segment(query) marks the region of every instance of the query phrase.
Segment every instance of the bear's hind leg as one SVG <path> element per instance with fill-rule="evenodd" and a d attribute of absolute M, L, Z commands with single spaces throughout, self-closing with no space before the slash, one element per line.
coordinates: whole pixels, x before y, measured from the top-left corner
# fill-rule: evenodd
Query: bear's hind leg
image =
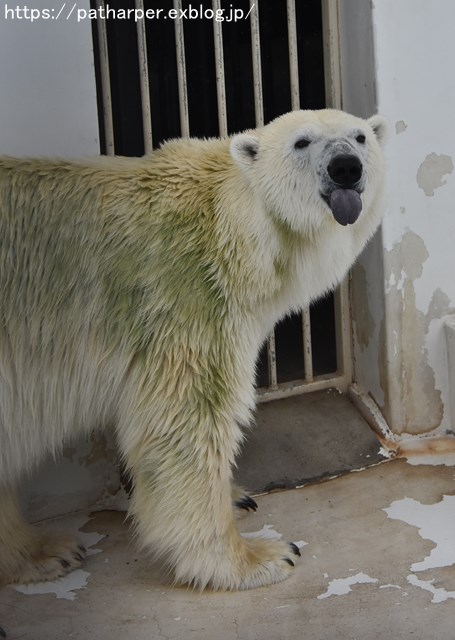
<path fill-rule="evenodd" d="M 236 511 L 236 515 L 239 516 L 243 515 L 251 510 L 256 511 L 258 507 L 256 502 L 246 490 L 235 484 L 231 484 L 232 501 L 233 505 Z"/>
<path fill-rule="evenodd" d="M 23 518 L 18 508 L 14 492 L 10 488 L 0 487 L 0 587 L 10 583 L 16 583 L 23 584 L 54 580 L 63 576 L 81 565 L 86 552 L 85 548 L 70 536 L 43 532 L 29 525 Z"/>

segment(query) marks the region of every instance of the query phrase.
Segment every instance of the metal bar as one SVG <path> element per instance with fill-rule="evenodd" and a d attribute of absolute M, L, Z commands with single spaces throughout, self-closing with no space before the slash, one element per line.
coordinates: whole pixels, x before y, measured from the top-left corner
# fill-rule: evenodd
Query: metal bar
<path fill-rule="evenodd" d="M 179 98 L 179 107 L 181 134 L 182 137 L 189 137 L 190 133 L 189 124 L 188 97 L 187 90 L 186 61 L 185 54 L 184 37 L 183 20 L 174 19 L 177 61 L 178 88 Z M 180 16 L 182 7 L 182 0 L 174 0 L 174 8 Z"/>
<path fill-rule="evenodd" d="M 150 96 L 146 37 L 145 20 L 141 19 L 136 21 L 137 27 L 138 49 L 139 61 L 140 83 L 144 144 L 145 153 L 150 153 L 153 149 L 152 125 Z M 135 0 L 135 6 L 137 11 L 141 11 L 144 16 L 144 5 L 143 0 Z"/>
<path fill-rule="evenodd" d="M 302 324 L 303 336 L 304 358 L 305 382 L 313 382 L 313 361 L 312 352 L 311 329 L 310 313 L 309 309 L 304 309 L 302 312 Z"/>
<path fill-rule="evenodd" d="M 300 109 L 299 75 L 298 58 L 297 28 L 296 25 L 296 15 L 295 0 L 287 0 L 288 41 L 290 74 L 291 102 L 292 111 Z"/>
<path fill-rule="evenodd" d="M 339 7 L 339 0 L 322 0 L 323 43 L 324 49 L 324 65 L 326 100 L 326 106 L 338 109 L 343 107 L 342 94 L 342 87 L 340 61 L 339 21 L 338 15 Z M 347 277 L 334 293 L 337 360 L 337 371 L 344 379 L 347 386 L 352 380 L 353 375 L 352 342 L 349 291 L 349 281 Z"/>
<path fill-rule="evenodd" d="M 275 334 L 273 330 L 269 336 L 267 340 L 268 371 L 269 384 L 269 388 L 272 389 L 277 388 L 277 376 L 276 357 L 276 353 Z"/>
<path fill-rule="evenodd" d="M 262 69 L 260 43 L 259 4 L 256 0 L 250 0 L 250 17 L 251 33 L 252 61 L 254 92 L 255 116 L 256 126 L 259 127 L 264 125 L 263 95 L 262 80 Z M 275 334 L 272 330 L 267 340 L 267 350 L 269 383 L 269 389 L 274 389 L 278 388 L 277 375 Z"/>
<path fill-rule="evenodd" d="M 264 122 L 263 107 L 262 71 L 261 60 L 259 21 L 259 2 L 256 0 L 250 0 L 250 18 L 251 32 L 252 54 L 252 61 L 254 90 L 255 118 L 257 127 L 263 126 Z"/>
<path fill-rule="evenodd" d="M 112 101 L 110 81 L 109 61 L 106 24 L 106 21 L 99 19 L 97 22 L 99 45 L 99 54 L 100 70 L 102 91 L 103 113 L 104 130 L 106 150 L 107 155 L 115 155 L 114 131 L 112 109 Z M 100 9 L 104 10 L 104 0 L 97 0 L 96 6 L 99 15 Z"/>
<path fill-rule="evenodd" d="M 330 375 L 319 376 L 311 382 L 307 382 L 300 380 L 279 384 L 274 389 L 266 388 L 259 388 L 257 391 L 257 401 L 261 403 L 303 394 L 326 389 L 334 388 L 342 392 L 347 392 L 348 386 L 345 376 L 329 374 Z"/>
<path fill-rule="evenodd" d="M 296 14 L 295 0 L 287 0 L 288 39 L 290 76 L 291 100 L 292 110 L 300 109 L 300 100 L 298 64 L 298 46 L 297 37 Z M 305 308 L 302 312 L 302 325 L 304 356 L 305 382 L 309 383 L 313 381 L 313 366 L 310 310 Z"/>
<path fill-rule="evenodd" d="M 217 99 L 218 113 L 219 135 L 225 138 L 228 134 L 227 122 L 226 99 L 225 74 L 224 67 L 223 39 L 222 34 L 222 21 L 213 20 L 215 57 L 216 75 Z M 212 7 L 215 14 L 219 12 L 221 7 L 220 0 L 212 0 Z"/>
<path fill-rule="evenodd" d="M 340 57 L 339 29 L 338 24 L 338 0 L 322 0 L 323 47 L 324 51 L 324 70 L 325 82 L 326 106 L 337 109 L 342 109 L 342 91 L 341 80 Z"/>

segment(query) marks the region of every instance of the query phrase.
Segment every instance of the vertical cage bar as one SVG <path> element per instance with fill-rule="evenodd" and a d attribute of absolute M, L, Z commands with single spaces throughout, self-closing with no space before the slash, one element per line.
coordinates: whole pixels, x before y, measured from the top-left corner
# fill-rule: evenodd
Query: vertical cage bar
<path fill-rule="evenodd" d="M 326 106 L 337 109 L 342 109 L 342 93 L 341 80 L 340 57 L 339 27 L 338 16 L 338 4 L 339 0 L 322 0 L 321 4 L 322 10 L 324 60 L 325 91 L 326 97 Z"/>
<path fill-rule="evenodd" d="M 304 358 L 305 382 L 309 382 L 313 381 L 313 362 L 312 351 L 311 328 L 310 313 L 309 309 L 302 310 L 303 349 L 304 347 Z"/>
<path fill-rule="evenodd" d="M 189 124 L 188 97 L 187 90 L 186 61 L 185 53 L 184 38 L 183 19 L 174 19 L 176 46 L 179 104 L 180 124 L 182 137 L 189 137 L 190 133 Z M 181 15 L 182 5 L 182 0 L 174 0 L 174 7 L 178 15 Z"/>
<path fill-rule="evenodd" d="M 259 2 L 250 0 L 250 7 L 251 11 L 250 16 L 251 33 L 252 55 L 253 80 L 254 84 L 254 92 L 255 114 L 256 126 L 258 127 L 264 124 L 263 103 L 262 72 L 260 42 L 259 19 Z"/>
<path fill-rule="evenodd" d="M 287 0 L 288 43 L 290 76 L 291 102 L 292 110 L 300 109 L 300 94 L 298 64 L 298 50 L 295 0 Z M 309 308 L 302 310 L 302 324 L 304 355 L 305 383 L 313 381 L 313 363 L 311 333 L 311 321 Z"/>
<path fill-rule="evenodd" d="M 213 19 L 214 39 L 216 74 L 217 100 L 218 112 L 219 134 L 222 137 L 226 137 L 228 134 L 227 122 L 226 97 L 224 59 L 222 29 L 222 22 Z M 220 7 L 220 0 L 212 0 L 212 7 L 215 14 L 219 13 Z"/>
<path fill-rule="evenodd" d="M 295 0 L 287 0 L 288 42 L 289 55 L 290 77 L 291 99 L 291 106 L 293 110 L 300 109 L 299 72 L 298 69 L 298 51 L 297 36 L 296 15 Z"/>
<path fill-rule="evenodd" d="M 250 0 L 250 7 L 251 11 L 250 16 L 251 33 L 252 61 L 254 92 L 255 115 L 256 127 L 263 126 L 264 122 L 263 96 L 262 79 L 262 69 L 260 43 L 259 6 L 258 1 Z M 275 333 L 273 329 L 267 340 L 268 375 L 269 377 L 269 388 L 276 388 L 278 383 L 277 374 Z"/>
<path fill-rule="evenodd" d="M 102 93 L 104 132 L 105 136 L 106 155 L 115 155 L 114 131 L 112 108 L 112 101 L 110 79 L 109 61 L 107 37 L 106 20 L 97 19 L 97 25 L 99 44 L 99 54 L 100 70 Z M 96 5 L 99 16 L 100 9 L 104 10 L 104 0 L 97 0 Z"/>
<path fill-rule="evenodd" d="M 145 153 L 150 153 L 153 149 L 152 125 L 150 96 L 146 36 L 145 19 L 137 20 L 138 55 L 139 59 L 140 85 L 141 93 L 142 116 L 144 139 L 144 145 Z M 135 0 L 135 6 L 137 11 L 142 11 L 142 16 L 145 13 L 143 0 Z"/>
<path fill-rule="evenodd" d="M 323 43 L 324 47 L 324 65 L 326 106 L 337 109 L 342 109 L 343 105 L 340 60 L 339 23 L 338 15 L 339 7 L 339 0 L 322 0 Z M 352 350 L 352 339 L 350 313 L 349 286 L 349 281 L 347 277 L 334 293 L 335 312 L 336 347 L 337 351 L 337 371 L 343 378 L 343 383 L 346 388 L 352 380 L 353 373 Z"/>
<path fill-rule="evenodd" d="M 269 388 L 276 388 L 278 383 L 277 378 L 276 353 L 275 334 L 273 330 L 269 336 L 267 340 L 267 346 L 268 368 Z"/>

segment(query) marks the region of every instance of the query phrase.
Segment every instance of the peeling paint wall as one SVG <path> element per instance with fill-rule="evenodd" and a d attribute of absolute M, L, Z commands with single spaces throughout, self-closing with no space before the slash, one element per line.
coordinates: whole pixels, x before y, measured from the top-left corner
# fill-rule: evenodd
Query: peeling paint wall
<path fill-rule="evenodd" d="M 431 3 L 421 0 L 385 0 L 370 3 L 354 0 L 349 3 L 341 3 L 341 62 L 344 108 L 365 117 L 376 110 L 390 119 L 391 135 L 387 150 L 389 181 L 389 206 L 380 233 L 362 256 L 354 271 L 352 288 L 355 366 L 357 382 L 376 399 L 393 432 L 417 434 L 455 427 L 455 418 L 450 409 L 450 387 L 443 317 L 455 313 L 455 280 L 453 272 L 455 229 L 455 175 L 454 171 L 455 139 L 453 116 L 455 109 L 455 86 L 441 71 L 441 64 L 455 59 L 455 43 L 452 26 L 455 21 L 455 4 L 450 0 Z M 367 57 L 373 57 L 374 90 L 369 90 L 370 103 L 365 96 L 368 86 L 362 75 L 366 73 L 364 62 L 357 65 L 355 51 L 359 57 L 364 37 L 356 34 L 370 32 L 370 23 L 374 34 Z M 359 26 L 354 15 L 360 6 L 365 13 L 365 5 L 369 5 L 369 17 Z M 346 85 L 344 77 L 360 73 L 357 86 L 352 90 L 352 78 Z"/>
<path fill-rule="evenodd" d="M 379 367 L 381 375 L 381 386 L 385 396 L 384 406 L 390 422 L 401 425 L 404 430 L 414 433 L 424 433 L 437 428 L 443 423 L 444 407 L 441 390 L 436 383 L 435 371 L 430 363 L 430 355 L 427 343 L 431 322 L 439 320 L 450 312 L 450 301 L 445 293 L 438 288 L 431 292 L 431 299 L 426 312 L 418 308 L 416 302 L 416 286 L 430 257 L 423 240 L 412 231 L 408 230 L 390 251 L 385 250 L 385 278 L 388 315 L 383 318 L 383 340 L 385 344 L 379 355 Z M 401 394 L 394 393 L 398 385 Z"/>
<path fill-rule="evenodd" d="M 55 155 L 68 156 L 95 155 L 99 153 L 98 119 L 90 21 L 60 20 L 58 26 L 51 20 L 0 20 L 0 84 L 2 91 L 0 115 L 1 153 L 15 155 Z M 56 461 L 50 460 L 31 475 L 23 484 L 24 506 L 31 520 L 36 520 L 83 508 L 96 502 L 111 503 L 116 499 L 120 484 L 112 439 L 97 435 L 87 440 L 67 444 L 62 456 Z M 44 9 L 52 5 L 46 0 L 34 0 L 34 9 Z M 89 0 L 78 0 L 78 7 L 89 9 Z"/>
<path fill-rule="evenodd" d="M 436 189 L 448 183 L 442 177 L 453 172 L 453 163 L 451 157 L 443 154 L 439 155 L 435 153 L 430 153 L 425 158 L 418 168 L 416 177 L 418 186 L 423 189 L 426 196 L 433 196 Z"/>

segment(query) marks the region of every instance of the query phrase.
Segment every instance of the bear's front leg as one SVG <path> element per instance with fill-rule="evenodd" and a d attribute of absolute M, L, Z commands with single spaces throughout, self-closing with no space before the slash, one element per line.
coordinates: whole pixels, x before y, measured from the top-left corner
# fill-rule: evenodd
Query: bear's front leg
<path fill-rule="evenodd" d="M 235 422 L 230 426 L 204 422 L 195 432 L 190 424 L 182 425 L 177 429 L 170 429 L 158 439 L 150 435 L 137 444 L 128 457 L 134 481 L 132 511 L 141 546 L 149 549 L 157 556 L 164 559 L 173 572 L 176 583 L 186 583 L 202 589 L 208 586 L 214 589 L 248 589 L 281 581 L 289 575 L 294 565 L 292 557 L 299 552 L 295 545 L 263 539 L 244 539 L 237 530 L 232 497 L 230 468 L 235 447 Z"/>

